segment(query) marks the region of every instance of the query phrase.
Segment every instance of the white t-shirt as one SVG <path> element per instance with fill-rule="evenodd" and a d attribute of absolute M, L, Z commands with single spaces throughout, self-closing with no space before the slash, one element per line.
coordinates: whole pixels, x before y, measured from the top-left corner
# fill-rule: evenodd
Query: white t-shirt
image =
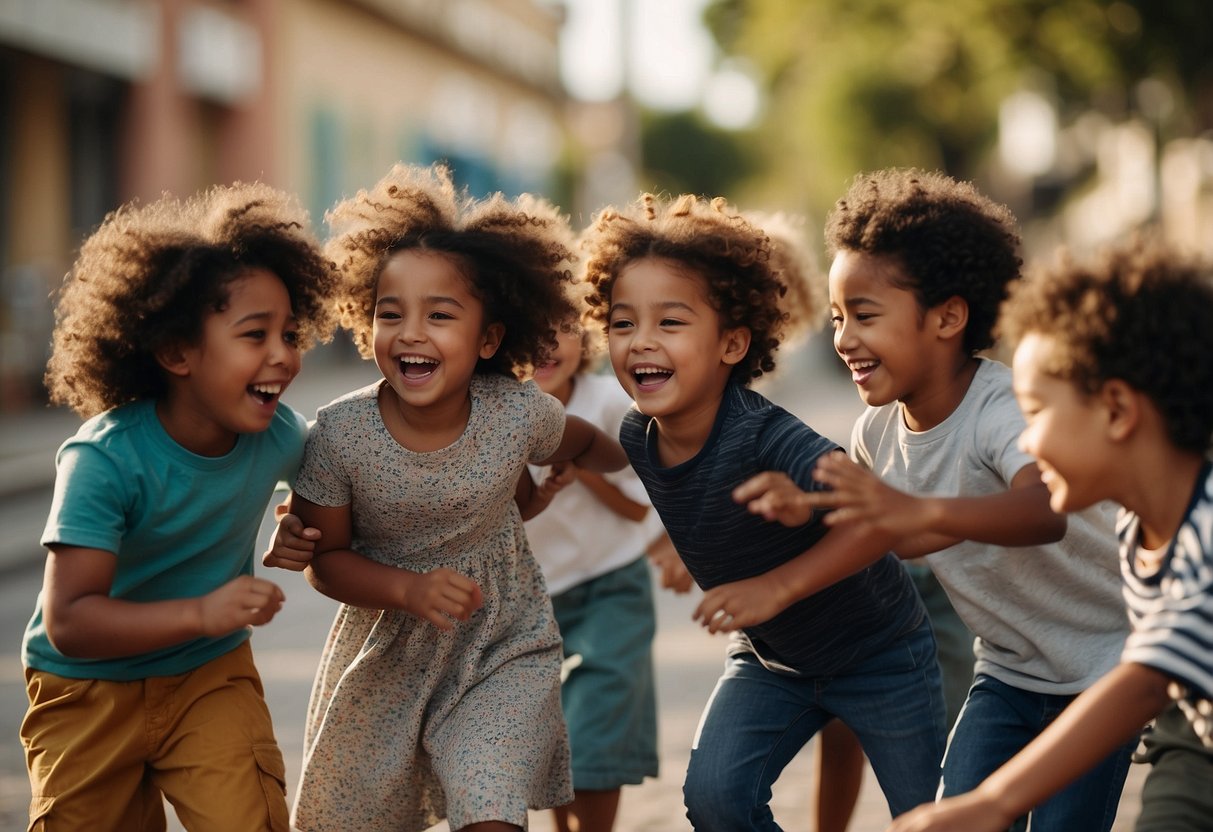
<path fill-rule="evenodd" d="M 558 493 L 544 511 L 524 524 L 533 553 L 542 569 L 550 594 L 555 595 L 628 564 L 643 554 L 647 546 L 663 529 L 657 513 L 650 508 L 640 522 L 631 521 L 615 513 L 582 484 L 576 480 Z M 578 374 L 565 412 L 584 419 L 617 438 L 622 418 L 633 403 L 612 375 Z M 606 474 L 604 478 L 630 499 L 646 506 L 650 505 L 646 491 L 629 465 L 620 471 Z M 532 477 L 538 485 L 549 474 L 546 467 L 529 466 Z"/>
<path fill-rule="evenodd" d="M 1071 694 L 1082 691 L 1116 664 L 1128 632 L 1128 620 L 1121 594 L 1115 522 L 1116 507 L 1106 502 L 1067 517 L 1067 533 L 1058 543 L 1029 547 L 1008 547 L 965 541 L 925 557 L 961 619 L 975 635 L 976 670 L 1018 688 L 1038 693 Z M 854 426 L 852 456 L 897 489 L 918 495 L 979 497 L 1007 491 L 1014 476 L 1034 459 L 1016 447 L 1025 422 L 1013 396 L 1009 369 L 999 362 L 983 359 L 962 402 L 946 420 L 931 429 L 915 433 L 906 427 L 899 402 L 866 410 Z"/>

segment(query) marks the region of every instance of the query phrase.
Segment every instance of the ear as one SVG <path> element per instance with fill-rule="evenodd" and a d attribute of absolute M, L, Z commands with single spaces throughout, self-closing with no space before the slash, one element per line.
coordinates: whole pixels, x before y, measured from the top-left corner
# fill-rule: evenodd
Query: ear
<path fill-rule="evenodd" d="M 171 375 L 184 378 L 190 374 L 191 368 L 185 347 L 177 342 L 156 349 L 153 353 L 156 361 L 163 369 Z"/>
<path fill-rule="evenodd" d="M 500 346 L 505 333 L 505 328 L 503 324 L 499 322 L 494 322 L 487 326 L 483 337 L 484 339 L 481 347 L 479 351 L 479 358 L 484 359 L 490 358 L 496 353 Z"/>
<path fill-rule="evenodd" d="M 1097 395 L 1106 414 L 1109 438 L 1115 441 L 1124 441 L 1132 435 L 1139 425 L 1144 415 L 1139 395 L 1129 384 L 1119 379 L 1109 379 L 1103 383 Z"/>
<path fill-rule="evenodd" d="M 749 350 L 752 334 L 748 327 L 739 327 L 724 330 L 722 342 L 724 346 L 723 363 L 730 365 L 736 365 L 744 359 Z"/>
<path fill-rule="evenodd" d="M 942 339 L 948 339 L 958 336 L 962 336 L 967 325 L 969 317 L 968 303 L 958 295 L 954 295 L 936 305 L 931 311 L 937 318 L 937 331 Z"/>

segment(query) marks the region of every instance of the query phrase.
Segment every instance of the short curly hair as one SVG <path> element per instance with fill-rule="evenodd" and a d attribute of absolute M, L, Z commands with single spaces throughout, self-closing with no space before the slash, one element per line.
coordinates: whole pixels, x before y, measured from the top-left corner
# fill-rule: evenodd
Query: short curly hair
<path fill-rule="evenodd" d="M 604 208 L 584 237 L 587 256 L 585 275 L 593 289 L 587 298 L 589 308 L 586 316 L 605 327 L 608 319 L 612 288 L 624 267 L 643 258 L 659 258 L 681 264 L 703 278 L 709 301 L 719 315 L 723 329 L 747 327 L 752 337 L 746 357 L 734 367 L 730 378 L 744 385 L 775 368 L 774 355 L 789 317 L 782 305 L 787 289 L 772 261 L 769 237 L 720 197 L 710 200 L 686 194 L 668 200 L 646 193 L 625 209 Z"/>
<path fill-rule="evenodd" d="M 1208 451 L 1213 430 L 1213 275 L 1213 265 L 1182 256 L 1151 234 L 1142 234 L 1120 246 L 1107 249 L 1089 263 L 1079 263 L 1066 251 L 1054 264 L 1033 269 L 1005 302 L 999 324 L 1000 334 L 1013 344 L 1032 331 L 1050 337 L 1054 348 L 1044 372 L 1070 382 L 1086 394 L 1095 394 L 1106 380 L 1120 379 L 1150 398 L 1162 414 L 1170 440 L 1181 449 L 1201 453 Z"/>
<path fill-rule="evenodd" d="M 825 276 L 818 268 L 809 247 L 805 230 L 806 222 L 804 217 L 783 212 L 746 211 L 744 215 L 751 223 L 766 233 L 770 241 L 772 267 L 778 272 L 787 290 L 782 302 L 788 318 L 783 338 L 784 345 L 800 340 L 822 329 L 827 319 L 828 302 Z"/>
<path fill-rule="evenodd" d="M 554 348 L 556 327 L 577 315 L 565 288 L 572 282 L 572 233 L 565 218 L 548 202 L 526 194 L 510 201 L 499 193 L 478 201 L 456 191 L 449 168 L 440 164 L 425 166 L 396 164 L 377 184 L 336 205 L 325 216 L 334 234 L 324 247 L 341 276 L 340 307 L 342 324 L 351 330 L 360 353 L 365 358 L 373 357 L 373 318 L 379 277 L 389 258 L 397 252 L 416 249 L 449 256 L 485 307 L 486 323 L 497 322 L 504 326 L 504 338 L 492 358 L 478 360 L 476 372 L 519 376 L 526 368 L 543 362 Z"/>
<path fill-rule="evenodd" d="M 236 183 L 230 186 L 216 186 L 183 201 L 167 195 L 147 205 L 130 203 L 108 214 L 96 231 L 83 242 L 79 255 L 58 292 L 52 352 L 44 379 L 52 402 L 69 406 L 84 418 L 131 401 L 164 397 L 168 382 L 155 354 L 167 346 L 199 343 L 206 315 L 227 306 L 229 285 L 250 268 L 265 268 L 285 284 L 298 325 L 299 345 L 304 349 L 331 337 L 335 321 L 331 302 L 337 279 L 308 226 L 308 216 L 292 196 L 261 183 Z"/>
<path fill-rule="evenodd" d="M 961 343 L 969 355 L 993 346 L 998 310 L 1010 284 L 1020 276 L 1022 264 L 1017 223 L 1009 210 L 980 193 L 971 183 L 959 181 L 938 172 L 911 169 L 887 169 L 859 175 L 828 215 L 825 230 L 826 248 L 832 257 L 842 249 L 896 258 L 912 282 L 904 287 L 914 292 L 920 305 L 927 309 L 956 295 L 968 304 L 969 320 Z"/>

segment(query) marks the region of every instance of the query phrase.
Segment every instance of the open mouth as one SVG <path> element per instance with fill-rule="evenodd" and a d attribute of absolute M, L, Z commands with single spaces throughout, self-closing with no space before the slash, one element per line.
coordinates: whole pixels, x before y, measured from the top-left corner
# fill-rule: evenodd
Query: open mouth
<path fill-rule="evenodd" d="M 672 377 L 674 371 L 656 367 L 640 367 L 632 370 L 632 375 L 639 390 L 645 391 L 659 388 Z"/>
<path fill-rule="evenodd" d="M 278 398 L 286 385 L 279 383 L 257 383 L 247 387 L 248 393 L 263 404 L 268 404 L 273 402 Z"/>
<path fill-rule="evenodd" d="M 869 360 L 867 361 L 860 361 L 848 362 L 848 366 L 851 371 L 853 382 L 858 385 L 866 383 L 871 377 L 876 369 L 880 366 L 880 362 L 875 360 Z"/>
<path fill-rule="evenodd" d="M 542 379 L 553 375 L 560 363 L 559 361 L 549 361 L 534 368 L 533 376 L 537 379 Z"/>
<path fill-rule="evenodd" d="M 402 356 L 399 360 L 401 371 L 404 377 L 409 380 L 422 380 L 427 378 L 435 372 L 439 364 L 436 360 L 420 356 Z"/>

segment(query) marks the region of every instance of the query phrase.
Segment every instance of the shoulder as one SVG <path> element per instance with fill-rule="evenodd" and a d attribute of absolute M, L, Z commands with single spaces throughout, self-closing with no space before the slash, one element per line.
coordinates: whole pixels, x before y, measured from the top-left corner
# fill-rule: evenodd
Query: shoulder
<path fill-rule="evenodd" d="M 342 395 L 317 409 L 317 421 L 322 422 L 340 418 L 363 411 L 370 407 L 377 407 L 379 388 L 383 381 L 376 381 L 366 386 Z"/>
<path fill-rule="evenodd" d="M 969 397 L 973 400 L 976 412 L 982 414 L 996 411 L 1009 413 L 1017 420 L 1021 419 L 1019 408 L 1014 395 L 1011 369 L 997 360 L 982 358 L 970 388 Z"/>
<path fill-rule="evenodd" d="M 730 397 L 727 423 L 722 432 L 722 449 L 728 451 L 742 443 L 754 442 L 754 450 L 761 465 L 787 471 L 796 466 L 793 462 L 811 462 L 822 455 L 839 448 L 834 442 L 822 436 L 798 417 L 770 401 L 755 391 L 737 386 L 725 394 Z"/>

